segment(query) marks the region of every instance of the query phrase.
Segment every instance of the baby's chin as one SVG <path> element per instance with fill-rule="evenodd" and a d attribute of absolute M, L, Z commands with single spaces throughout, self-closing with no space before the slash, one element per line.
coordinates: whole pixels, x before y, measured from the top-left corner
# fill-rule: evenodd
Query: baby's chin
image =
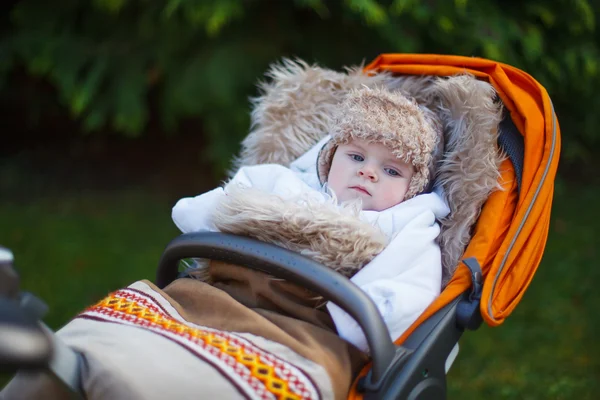
<path fill-rule="evenodd" d="M 362 195 L 358 192 L 354 191 L 346 190 L 340 193 L 337 197 L 339 203 L 357 200 L 361 200 L 361 202 L 364 202 L 364 195 Z"/>
<path fill-rule="evenodd" d="M 372 205 L 370 200 L 370 196 L 362 194 L 359 192 L 354 193 L 344 193 L 337 198 L 338 204 L 347 203 L 358 203 L 361 210 L 366 211 L 380 211 Z"/>
<path fill-rule="evenodd" d="M 371 196 L 356 190 L 347 189 L 340 191 L 339 196 L 336 192 L 336 196 L 338 204 L 347 203 L 352 203 L 356 202 L 359 203 L 359 208 L 363 211 L 381 211 L 381 209 L 372 204 L 372 200 Z"/>
<path fill-rule="evenodd" d="M 345 193 L 342 199 L 338 198 L 338 203 L 346 202 L 359 201 L 362 211 L 382 211 L 391 207 L 381 207 L 380 205 L 374 204 L 373 199 L 371 196 L 357 192 L 352 192 L 350 193 Z"/>

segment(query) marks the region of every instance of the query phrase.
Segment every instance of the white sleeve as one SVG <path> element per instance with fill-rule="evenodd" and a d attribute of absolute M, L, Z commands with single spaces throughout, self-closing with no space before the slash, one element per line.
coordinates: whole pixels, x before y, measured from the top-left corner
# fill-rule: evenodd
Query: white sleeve
<path fill-rule="evenodd" d="M 224 194 L 224 189 L 219 187 L 213 190 L 194 197 L 181 198 L 175 205 L 172 210 L 172 219 L 176 226 L 184 233 L 203 231 L 216 231 L 212 218 L 216 207 Z"/>
<path fill-rule="evenodd" d="M 184 198 L 180 199 L 172 209 L 172 218 L 176 226 L 184 233 L 203 231 L 217 231 L 213 221 L 214 212 L 219 203 L 225 195 L 225 190 L 221 187 L 215 189 L 197 196 Z M 248 172 L 248 168 L 241 168 L 227 185 L 236 184 L 251 187 L 256 183 L 252 181 L 252 174 Z"/>
<path fill-rule="evenodd" d="M 225 186 L 225 193 L 230 185 L 239 185 L 249 187 L 287 199 L 293 198 L 307 194 L 313 195 L 317 198 L 323 198 L 322 194 L 319 197 L 319 191 L 313 189 L 302 180 L 297 173 L 284 166 L 272 164 L 259 165 L 241 168 L 231 181 Z"/>
<path fill-rule="evenodd" d="M 227 188 L 233 185 L 245 187 L 251 187 L 266 192 L 289 198 L 311 191 L 310 187 L 300 180 L 296 174 L 287 168 L 279 165 L 268 164 L 241 168 L 224 188 L 218 188 L 195 197 L 181 198 L 172 209 L 172 218 L 176 226 L 184 233 L 202 231 L 217 231 L 213 219 L 216 208 L 227 192 Z"/>
<path fill-rule="evenodd" d="M 428 216 L 423 215 L 400 232 L 384 250 L 370 263 L 351 279 L 357 285 L 372 299 L 382 315 L 392 340 L 397 339 L 418 317 L 440 293 L 441 279 L 441 252 L 435 240 L 439 233 L 439 225 L 427 223 Z M 332 303 L 328 303 L 327 307 L 337 329 L 339 336 L 366 352 L 368 348 L 365 336 L 356 322 L 347 314 Z"/>

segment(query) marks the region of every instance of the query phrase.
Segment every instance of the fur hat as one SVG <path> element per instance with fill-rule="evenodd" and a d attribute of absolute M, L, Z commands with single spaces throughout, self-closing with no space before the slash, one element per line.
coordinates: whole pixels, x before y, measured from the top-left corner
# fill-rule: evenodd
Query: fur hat
<path fill-rule="evenodd" d="M 331 139 L 320 151 L 317 162 L 317 171 L 321 184 L 326 182 L 337 146 L 347 144 L 356 138 L 372 143 L 381 143 L 391 150 L 394 155 L 403 162 L 413 165 L 414 173 L 404 200 L 410 199 L 425 190 L 433 176 L 435 160 L 433 155 L 442 136 L 440 123 L 436 121 L 433 112 L 417 104 L 414 99 L 410 99 L 398 91 L 392 92 L 384 88 L 371 88 L 365 87 L 351 90 L 337 108 L 330 131 Z"/>

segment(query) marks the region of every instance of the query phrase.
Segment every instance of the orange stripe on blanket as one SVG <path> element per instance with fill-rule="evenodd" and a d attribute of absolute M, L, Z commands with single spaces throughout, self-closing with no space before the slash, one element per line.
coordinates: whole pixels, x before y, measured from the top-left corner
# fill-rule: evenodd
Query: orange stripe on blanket
<path fill-rule="evenodd" d="M 210 328 L 199 328 L 191 327 L 177 320 L 170 315 L 151 297 L 142 292 L 124 289 L 113 293 L 101 301 L 85 310 L 78 317 L 119 323 L 135 326 L 153 331 L 177 342 L 203 359 L 210 358 L 210 363 L 217 366 L 219 371 L 226 374 L 226 378 L 234 381 L 235 386 L 251 398 L 286 400 L 315 399 L 321 398 L 317 389 L 302 371 L 291 364 L 256 346 L 245 338 Z"/>

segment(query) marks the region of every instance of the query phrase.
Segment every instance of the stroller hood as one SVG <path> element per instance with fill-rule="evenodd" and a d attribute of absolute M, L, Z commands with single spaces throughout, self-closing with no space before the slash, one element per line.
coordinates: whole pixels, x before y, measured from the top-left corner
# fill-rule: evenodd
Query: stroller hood
<path fill-rule="evenodd" d="M 387 71 L 395 74 L 448 76 L 467 72 L 490 83 L 495 89 L 510 115 L 510 119 L 522 136 L 524 155 L 522 171 L 514 167 L 507 159 L 501 166 L 501 180 L 504 190 L 494 192 L 485 204 L 474 230 L 474 235 L 462 258 L 475 257 L 481 265 L 485 278 L 481 303 L 481 313 L 488 324 L 494 326 L 501 324 L 517 305 L 529 284 L 541 260 L 548 233 L 552 198 L 560 148 L 560 130 L 552 103 L 544 87 L 523 71 L 505 64 L 484 59 L 468 57 L 412 54 L 382 54 L 366 67 L 365 71 Z M 470 272 L 465 266 L 460 265 L 443 293 L 415 323 L 415 327 L 468 288 L 471 284 Z M 409 329 L 397 342 L 402 342 L 413 330 Z"/>

